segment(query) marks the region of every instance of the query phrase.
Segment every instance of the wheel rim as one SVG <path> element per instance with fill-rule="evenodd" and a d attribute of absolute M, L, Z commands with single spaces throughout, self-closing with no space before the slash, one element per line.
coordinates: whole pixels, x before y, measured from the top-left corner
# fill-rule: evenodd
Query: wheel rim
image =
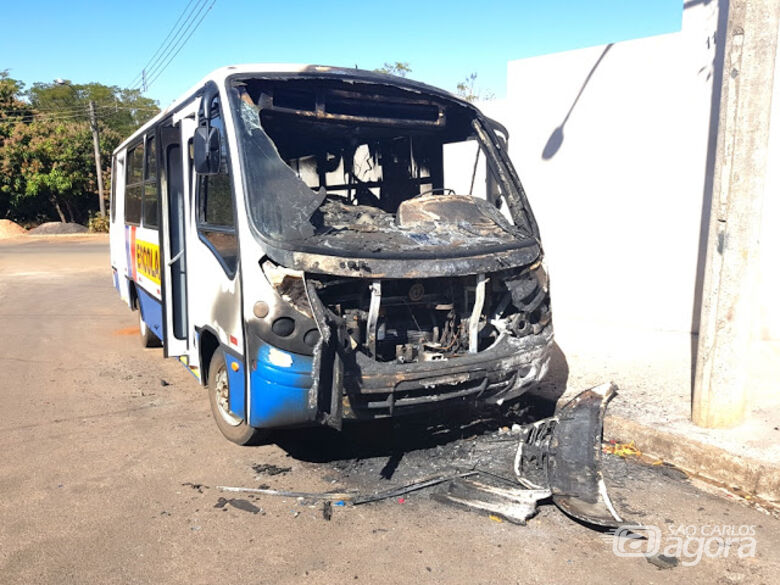
<path fill-rule="evenodd" d="M 238 426 L 243 422 L 242 419 L 234 415 L 229 408 L 229 386 L 226 368 L 221 367 L 216 374 L 214 388 L 217 409 L 222 419 L 228 424 L 232 426 Z"/>
<path fill-rule="evenodd" d="M 140 332 L 142 336 L 145 336 L 147 332 L 147 326 L 141 314 L 140 309 L 139 312 L 139 326 Z"/>

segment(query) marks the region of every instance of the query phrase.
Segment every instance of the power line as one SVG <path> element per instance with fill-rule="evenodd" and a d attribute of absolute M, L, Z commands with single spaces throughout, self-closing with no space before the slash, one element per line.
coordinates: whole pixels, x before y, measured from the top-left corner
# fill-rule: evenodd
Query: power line
<path fill-rule="evenodd" d="M 178 33 L 177 27 L 182 20 L 187 11 L 195 0 L 189 0 L 189 1 L 168 33 L 162 42 L 146 64 L 144 66 L 141 71 L 127 87 L 137 87 L 139 83 L 143 85 L 145 74 L 155 59 L 166 46 L 166 42 L 170 39 L 175 30 L 177 36 Z"/>
<path fill-rule="evenodd" d="M 140 89 L 141 93 L 145 93 L 149 88 L 152 82 L 156 80 L 180 51 L 201 23 L 213 6 L 216 0 L 201 0 L 191 0 L 187 5 L 177 21 L 179 24 L 178 29 L 175 24 L 172 31 L 161 45 L 136 79 L 131 89 Z M 181 20 L 186 12 L 188 16 Z"/>
<path fill-rule="evenodd" d="M 200 25 L 215 4 L 216 0 L 211 0 L 211 3 L 206 7 L 208 0 L 205 0 L 195 16 L 201 16 L 197 21 L 193 20 L 190 25 L 182 34 L 188 33 L 186 37 L 182 37 L 181 41 L 177 47 L 172 46 L 168 53 L 175 48 L 175 51 L 170 56 L 164 64 L 158 65 L 156 73 L 150 72 L 149 74 L 150 78 L 147 82 L 146 87 L 147 90 L 162 74 L 186 44 Z M 204 12 L 202 8 L 206 8 Z"/>
<path fill-rule="evenodd" d="M 43 121 L 47 121 L 70 120 L 85 119 L 86 112 L 83 114 L 67 114 L 58 116 L 48 114 L 44 115 L 40 114 L 32 114 L 27 116 L 7 117 L 0 117 L 0 122 L 20 123 L 21 122 L 38 120 Z"/>
<path fill-rule="evenodd" d="M 40 108 L 31 105 L 29 109 L 32 114 L 39 113 L 63 113 L 73 111 L 84 111 L 85 106 L 68 106 L 63 108 L 55 109 L 50 109 Z M 28 110 L 17 109 L 15 110 L 0 110 L 1 111 L 6 113 L 17 114 L 21 114 L 23 115 L 27 114 Z"/>
<path fill-rule="evenodd" d="M 80 112 L 43 112 L 45 113 L 34 112 L 24 115 L 0 117 L 0 122 L 11 122 L 16 123 L 30 120 L 53 121 L 73 121 L 81 119 L 86 119 L 87 114 L 86 109 L 82 108 Z M 99 114 L 109 114 L 113 111 L 121 110 L 126 111 L 149 112 L 160 112 L 158 108 L 123 106 L 116 106 L 112 104 L 106 105 L 96 105 L 96 110 L 100 110 Z M 99 115 L 103 118 L 108 117 L 105 115 Z"/>
<path fill-rule="evenodd" d="M 87 99 L 83 105 L 74 105 L 61 108 L 42 108 L 32 105 L 27 109 L 23 109 L 5 110 L 0 107 L 0 112 L 8 114 L 19 115 L 24 116 L 29 115 L 48 114 L 46 113 L 58 114 L 76 112 L 85 112 L 87 107 Z M 122 109 L 157 109 L 152 107 L 142 106 L 133 106 L 115 101 L 110 103 L 96 103 L 97 108 L 106 108 L 111 109 L 115 108 Z"/>

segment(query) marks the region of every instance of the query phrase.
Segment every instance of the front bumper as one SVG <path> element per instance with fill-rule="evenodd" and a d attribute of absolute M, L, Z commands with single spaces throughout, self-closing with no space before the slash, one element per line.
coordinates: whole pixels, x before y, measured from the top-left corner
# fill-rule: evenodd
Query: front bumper
<path fill-rule="evenodd" d="M 343 379 L 344 394 L 342 416 L 346 419 L 377 418 L 407 413 L 447 403 L 469 401 L 487 404 L 498 404 L 519 396 L 545 376 L 548 370 L 553 339 L 552 323 L 548 325 L 537 334 L 519 338 L 503 335 L 490 348 L 475 354 L 468 354 L 454 359 L 402 364 L 374 361 L 362 354 L 355 354 L 352 364 L 345 361 Z"/>

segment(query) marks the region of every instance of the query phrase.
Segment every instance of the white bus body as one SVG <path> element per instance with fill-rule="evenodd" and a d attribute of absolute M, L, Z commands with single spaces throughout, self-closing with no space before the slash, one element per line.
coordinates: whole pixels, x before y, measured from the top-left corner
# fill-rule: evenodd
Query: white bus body
<path fill-rule="evenodd" d="M 254 441 L 262 430 L 323 423 L 340 429 L 342 420 L 384 417 L 464 401 L 498 403 L 519 396 L 546 373 L 552 339 L 548 288 L 538 230 L 520 183 L 506 153 L 506 131 L 467 102 L 423 84 L 379 73 L 317 66 L 247 65 L 218 69 L 127 139 L 114 151 L 110 241 L 114 285 L 130 308 L 137 309 L 144 344 L 162 344 L 165 357 L 176 357 L 208 389 L 213 413 L 222 433 L 237 444 Z"/>

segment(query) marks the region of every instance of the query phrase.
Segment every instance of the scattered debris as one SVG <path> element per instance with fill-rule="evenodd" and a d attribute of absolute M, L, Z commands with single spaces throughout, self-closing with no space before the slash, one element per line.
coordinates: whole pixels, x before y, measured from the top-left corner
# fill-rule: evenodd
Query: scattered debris
<path fill-rule="evenodd" d="M 209 489 L 209 486 L 199 483 L 185 482 L 180 485 L 184 486 L 188 486 L 202 494 L 203 492 L 204 494 L 203 489 Z"/>
<path fill-rule="evenodd" d="M 656 554 L 654 555 L 648 555 L 645 557 L 647 561 L 660 569 L 668 569 L 677 567 L 679 563 L 679 559 L 677 557 L 660 554 Z"/>
<path fill-rule="evenodd" d="M 248 488 L 225 486 L 216 486 L 219 490 L 231 492 L 241 492 L 276 496 L 300 498 L 312 501 L 336 502 L 336 505 L 344 505 L 348 502 L 358 505 L 396 497 L 458 478 L 466 477 L 480 473 L 476 471 L 467 472 L 433 477 L 388 490 L 371 494 L 359 494 L 352 492 L 306 492 L 279 490 L 264 488 Z"/>
<path fill-rule="evenodd" d="M 450 481 L 445 491 L 434 494 L 433 498 L 440 502 L 452 504 L 488 513 L 490 517 L 499 517 L 517 524 L 525 524 L 526 520 L 535 514 L 537 502 L 551 496 L 550 490 L 530 489 L 522 487 L 508 487 L 471 480 L 461 480 Z"/>
<path fill-rule="evenodd" d="M 253 514 L 258 514 L 263 512 L 262 508 L 256 506 L 247 500 L 241 499 L 228 499 L 221 496 L 213 507 L 219 509 L 224 509 L 228 505 L 240 510 L 252 513 Z"/>
<path fill-rule="evenodd" d="M 623 522 L 608 496 L 601 468 L 601 443 L 604 416 L 607 404 L 616 393 L 617 387 L 612 383 L 606 383 L 580 393 L 558 411 L 555 416 L 540 420 L 525 427 L 515 458 L 514 466 L 516 475 L 521 484 L 532 490 L 549 490 L 556 505 L 570 516 L 597 526 L 615 528 Z"/>
<path fill-rule="evenodd" d="M 270 489 L 266 487 L 252 488 L 217 486 L 218 490 L 296 498 L 303 504 L 322 502 L 323 517 L 330 520 L 333 506 L 359 505 L 393 498 L 400 504 L 407 502 L 403 496 L 409 493 L 442 484 L 448 484 L 432 496 L 439 501 L 480 511 L 490 516 L 521 525 L 535 514 L 538 502 L 549 498 L 568 515 L 596 526 L 615 527 L 623 522 L 608 496 L 601 469 L 603 419 L 607 404 L 616 392 L 616 387 L 609 382 L 580 393 L 555 415 L 524 426 L 514 425 L 504 431 L 520 437 L 514 461 L 514 471 L 519 484 L 496 473 L 494 465 L 484 469 L 474 467 L 466 472 L 446 472 L 390 489 L 367 494 L 354 491 L 305 492 Z M 256 472 L 272 475 L 287 473 L 291 469 L 258 463 L 251 468 Z M 613 452 L 622 453 L 638 452 L 633 444 L 615 445 Z"/>
<path fill-rule="evenodd" d="M 255 464 L 251 466 L 254 472 L 259 475 L 263 474 L 273 476 L 287 473 L 291 471 L 292 467 L 281 467 L 271 464 Z"/>
<path fill-rule="evenodd" d="M 687 480 L 689 477 L 687 472 L 670 463 L 664 462 L 660 462 L 660 471 L 663 475 L 672 479 L 681 480 Z"/>
<path fill-rule="evenodd" d="M 340 500 L 351 501 L 356 494 L 351 492 L 307 492 L 280 490 L 276 490 L 268 488 L 249 488 L 225 486 L 216 486 L 217 489 L 228 492 L 239 492 L 295 498 L 302 498 L 317 501 L 326 501 L 331 502 Z"/>
<path fill-rule="evenodd" d="M 352 500 L 353 505 L 359 505 L 367 503 L 400 496 L 415 491 L 457 479 L 475 475 L 480 472 L 475 471 L 439 476 L 422 480 L 396 488 L 368 495 L 355 496 Z"/>
<path fill-rule="evenodd" d="M 272 489 L 265 485 L 255 488 L 246 487 L 215 486 L 220 491 L 296 498 L 301 505 L 321 504 L 323 518 L 331 521 L 334 507 L 354 506 L 391 499 L 400 504 L 406 503 L 405 494 L 436 486 L 442 486 L 432 497 L 437 501 L 479 511 L 495 522 L 523 524 L 536 513 L 538 503 L 549 498 L 567 514 L 592 525 L 613 528 L 623 523 L 607 493 L 601 467 L 603 419 L 608 402 L 616 394 L 616 386 L 607 383 L 582 392 L 560 409 L 556 415 L 523 426 L 514 424 L 505 431 L 519 437 L 510 440 L 518 446 L 512 463 L 511 450 L 503 460 L 499 453 L 505 451 L 503 447 L 490 448 L 484 455 L 476 449 L 476 440 L 456 446 L 457 462 L 444 459 L 436 466 L 441 468 L 440 474 L 369 494 L 359 490 L 311 492 Z M 639 454 L 633 442 L 622 444 L 614 442 L 604 451 L 624 457 Z M 256 464 L 251 467 L 258 474 L 275 475 L 288 473 L 292 468 L 266 464 Z M 245 500 L 220 498 L 217 508 L 229 505 L 242 509 L 247 505 L 260 510 Z M 516 480 L 501 476 L 501 469 L 514 468 Z M 662 556 L 647 562 L 668 564 L 674 561 Z M 445 447 L 436 446 L 428 456 L 438 460 L 436 453 Z M 451 471 L 456 465 L 461 469 L 470 462 L 470 471 Z M 186 483 L 202 493 L 203 484 Z M 443 468 L 442 463 L 451 465 L 450 469 Z M 378 473 L 378 467 L 374 467 L 372 473 Z M 349 466 L 347 476 L 354 470 Z"/>
<path fill-rule="evenodd" d="M 160 379 L 160 385 L 163 387 L 169 386 L 170 384 L 170 383 L 163 379 Z"/>
<path fill-rule="evenodd" d="M 633 440 L 628 443 L 618 443 L 613 440 L 603 447 L 604 453 L 609 453 L 624 458 L 634 456 L 641 456 L 642 454 L 640 450 L 635 445 Z"/>

